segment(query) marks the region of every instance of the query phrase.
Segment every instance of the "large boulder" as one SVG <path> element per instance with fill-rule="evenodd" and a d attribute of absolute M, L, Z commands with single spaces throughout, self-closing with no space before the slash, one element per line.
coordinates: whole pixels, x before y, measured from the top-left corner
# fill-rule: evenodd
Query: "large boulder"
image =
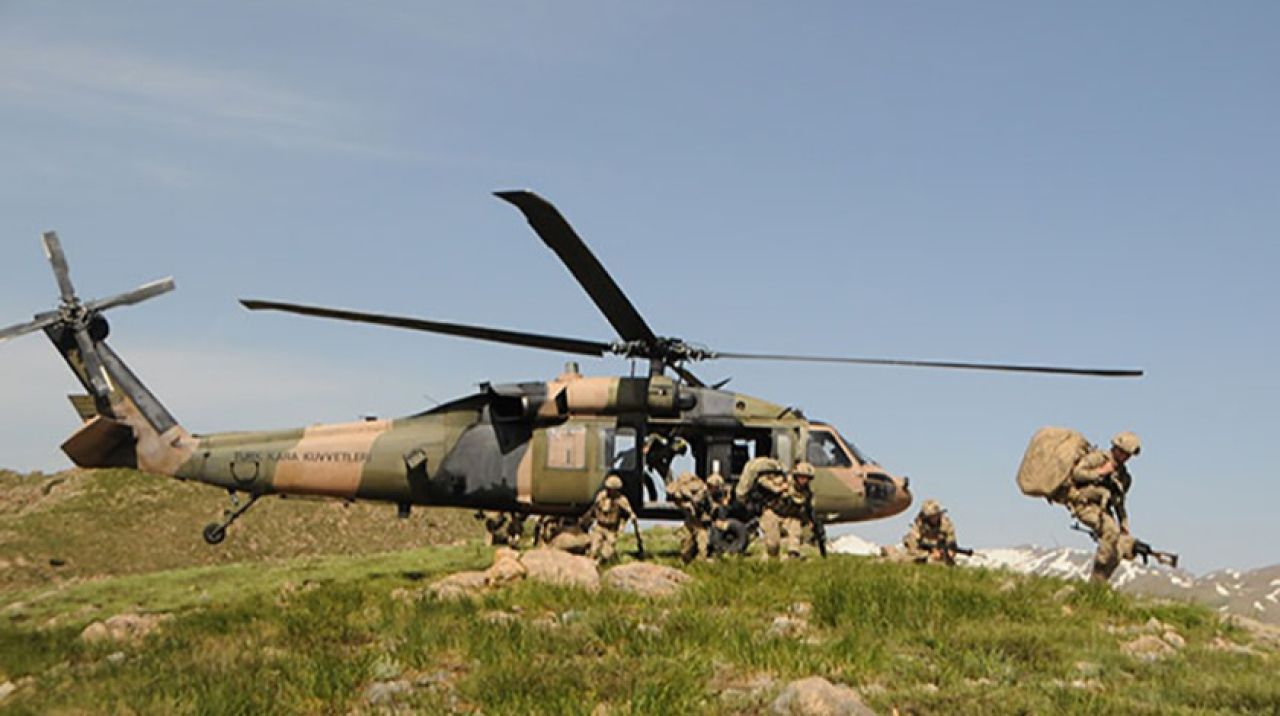
<path fill-rule="evenodd" d="M 847 686 L 833 684 L 822 677 L 810 677 L 787 684 L 772 704 L 772 712 L 781 716 L 875 716 L 874 712 L 865 705 L 856 691 Z"/>
<path fill-rule="evenodd" d="M 614 567 L 606 572 L 603 578 L 604 583 L 612 588 L 637 594 L 648 597 L 667 597 L 678 593 L 684 585 L 690 581 L 691 577 L 682 571 L 671 567 L 643 562 L 633 562 Z"/>
<path fill-rule="evenodd" d="M 588 558 L 553 549 L 540 548 L 528 551 L 521 556 L 520 560 L 524 567 L 528 579 L 552 584 L 581 587 L 593 591 L 599 588 L 600 578 L 595 561 Z"/>

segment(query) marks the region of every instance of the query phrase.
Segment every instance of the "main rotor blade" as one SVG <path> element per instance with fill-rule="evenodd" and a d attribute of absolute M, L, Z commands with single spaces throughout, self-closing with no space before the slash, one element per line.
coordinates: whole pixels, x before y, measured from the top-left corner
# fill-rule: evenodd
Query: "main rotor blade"
<path fill-rule="evenodd" d="M 1105 377 L 1139 377 L 1145 373 L 1140 369 L 1103 369 L 980 363 L 863 358 L 770 354 L 735 353 L 729 352 L 713 352 L 709 358 L 714 359 L 766 360 L 781 361 L 810 362 L 938 368 L 1073 375 Z"/>
<path fill-rule="evenodd" d="M 103 370 L 103 366 L 87 330 L 82 329 L 74 332 L 84 370 L 92 388 L 95 398 L 105 398 L 109 390 Z"/>
<path fill-rule="evenodd" d="M 61 319 L 61 315 L 56 312 L 39 315 L 34 320 L 24 323 L 17 324 L 1 329 L 0 330 L 0 342 L 31 332 L 45 328 L 56 323 Z"/>
<path fill-rule="evenodd" d="M 627 341 L 643 341 L 650 345 L 656 344 L 656 336 L 627 297 L 566 220 L 552 204 L 534 193 L 524 190 L 494 192 L 496 196 L 514 205 L 522 212 L 533 229 L 559 257 L 621 337 Z"/>
<path fill-rule="evenodd" d="M 611 344 L 602 342 L 537 334 L 403 317 L 261 300 L 241 300 L 242 305 L 251 310 L 274 310 L 318 317 L 396 327 L 521 346 L 600 357 L 612 351 Z"/>
<path fill-rule="evenodd" d="M 84 307 L 89 311 L 100 311 L 119 306 L 135 304 L 153 297 L 172 291 L 176 286 L 172 276 L 145 284 L 131 291 L 119 294 L 110 298 L 91 301 Z"/>
<path fill-rule="evenodd" d="M 46 255 L 52 266 L 59 288 L 62 301 L 70 304 L 76 298 L 69 274 L 69 268 L 57 234 L 53 230 L 43 233 L 42 240 Z"/>

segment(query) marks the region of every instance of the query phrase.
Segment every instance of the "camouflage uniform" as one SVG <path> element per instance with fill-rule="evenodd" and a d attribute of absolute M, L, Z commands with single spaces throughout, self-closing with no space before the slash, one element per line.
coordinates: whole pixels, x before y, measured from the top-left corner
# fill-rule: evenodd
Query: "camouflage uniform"
<path fill-rule="evenodd" d="M 760 527 L 764 535 L 765 559 L 781 556 L 784 560 L 799 557 L 804 527 L 810 524 L 809 514 L 812 497 L 810 482 L 813 476 L 813 468 L 808 463 L 802 462 L 797 464 L 789 479 L 782 472 L 762 474 L 757 483 L 765 490 L 775 496 L 766 505 L 760 520 Z"/>
<path fill-rule="evenodd" d="M 494 511 L 483 511 L 476 514 L 477 519 L 481 519 L 486 529 L 486 545 L 502 545 L 517 546 L 524 530 L 524 517 L 516 512 L 509 513 Z"/>
<path fill-rule="evenodd" d="M 953 555 L 939 548 L 939 545 L 955 546 L 957 542 L 954 526 L 942 507 L 934 500 L 927 500 L 903 539 L 903 559 L 916 562 L 927 562 L 932 561 L 954 563 Z"/>
<path fill-rule="evenodd" d="M 733 496 L 731 491 L 727 489 L 723 477 L 718 473 L 713 473 L 706 480 L 708 491 L 708 500 L 711 506 L 712 526 L 719 530 L 724 530 L 726 527 Z"/>
<path fill-rule="evenodd" d="M 685 518 L 680 554 L 683 561 L 688 562 L 700 556 L 707 557 L 709 536 L 708 530 L 711 510 L 711 505 L 706 484 L 695 474 L 688 472 L 682 474 L 668 487 L 668 496 L 681 510 Z"/>
<path fill-rule="evenodd" d="M 1131 432 L 1122 432 L 1113 437 L 1111 450 L 1093 449 L 1076 463 L 1071 472 L 1065 502 L 1073 517 L 1092 531 L 1098 541 L 1090 578 L 1094 581 L 1107 582 L 1122 558 L 1132 558 L 1132 539 L 1128 538 L 1129 528 L 1125 499 L 1132 483 L 1132 478 L 1125 464 L 1130 457 L 1139 454 L 1141 447 L 1138 437 Z"/>
<path fill-rule="evenodd" d="M 591 519 L 589 556 L 598 561 L 610 561 L 616 558 L 616 543 L 618 534 L 627 524 L 635 519 L 635 514 L 627 498 L 619 492 L 622 485 L 621 480 L 617 475 L 610 475 L 605 482 L 605 489 L 598 493 L 586 516 Z"/>

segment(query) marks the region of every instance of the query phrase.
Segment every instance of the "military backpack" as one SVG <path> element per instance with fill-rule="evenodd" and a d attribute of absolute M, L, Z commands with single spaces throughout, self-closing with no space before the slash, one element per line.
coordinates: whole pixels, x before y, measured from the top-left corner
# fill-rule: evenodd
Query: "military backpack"
<path fill-rule="evenodd" d="M 1017 484 L 1022 493 L 1029 496 L 1050 498 L 1059 497 L 1068 481 L 1073 468 L 1093 447 L 1079 431 L 1058 427 L 1043 427 L 1036 432 L 1030 440 L 1017 474 Z"/>

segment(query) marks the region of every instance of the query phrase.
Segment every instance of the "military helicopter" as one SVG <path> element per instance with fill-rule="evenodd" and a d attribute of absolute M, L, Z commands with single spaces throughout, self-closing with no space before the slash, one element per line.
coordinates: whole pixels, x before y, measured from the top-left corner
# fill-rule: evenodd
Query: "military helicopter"
<path fill-rule="evenodd" d="M 751 457 L 770 456 L 789 466 L 802 459 L 815 465 L 813 511 L 827 524 L 889 517 L 907 509 L 912 500 L 907 478 L 893 474 L 864 454 L 832 425 L 806 418 L 799 410 L 704 383 L 689 366 L 715 359 L 819 362 L 1115 377 L 1140 376 L 1143 371 L 998 364 L 725 352 L 656 334 L 555 206 L 531 191 L 497 191 L 496 196 L 518 208 L 541 239 L 558 256 L 618 334 L 617 340 L 605 342 L 265 300 L 241 300 L 246 308 L 389 326 L 579 355 L 621 357 L 649 363 L 643 377 L 583 376 L 572 361 L 552 380 L 480 384 L 478 391 L 412 416 L 281 430 L 194 434 L 182 426 L 106 342 L 110 327 L 102 314 L 108 309 L 137 303 L 173 290 L 174 280 L 166 278 L 109 298 L 83 302 L 76 295 L 58 235 L 45 232 L 42 241 L 61 294 L 58 308 L 0 331 L 0 341 L 38 330 L 44 330 L 87 393 L 70 397 L 84 424 L 60 446 L 73 463 L 83 468 L 126 467 L 223 488 L 231 498 L 222 520 L 204 527 L 203 538 L 211 545 L 224 541 L 228 527 L 264 495 L 301 495 L 394 503 L 406 518 L 414 505 L 571 516 L 585 512 L 610 471 L 622 476 L 625 493 L 643 519 L 683 519 L 677 508 L 658 500 L 655 477 L 666 477 L 674 455 L 686 445 L 700 476 L 718 470 L 730 484 L 737 482 Z"/>

